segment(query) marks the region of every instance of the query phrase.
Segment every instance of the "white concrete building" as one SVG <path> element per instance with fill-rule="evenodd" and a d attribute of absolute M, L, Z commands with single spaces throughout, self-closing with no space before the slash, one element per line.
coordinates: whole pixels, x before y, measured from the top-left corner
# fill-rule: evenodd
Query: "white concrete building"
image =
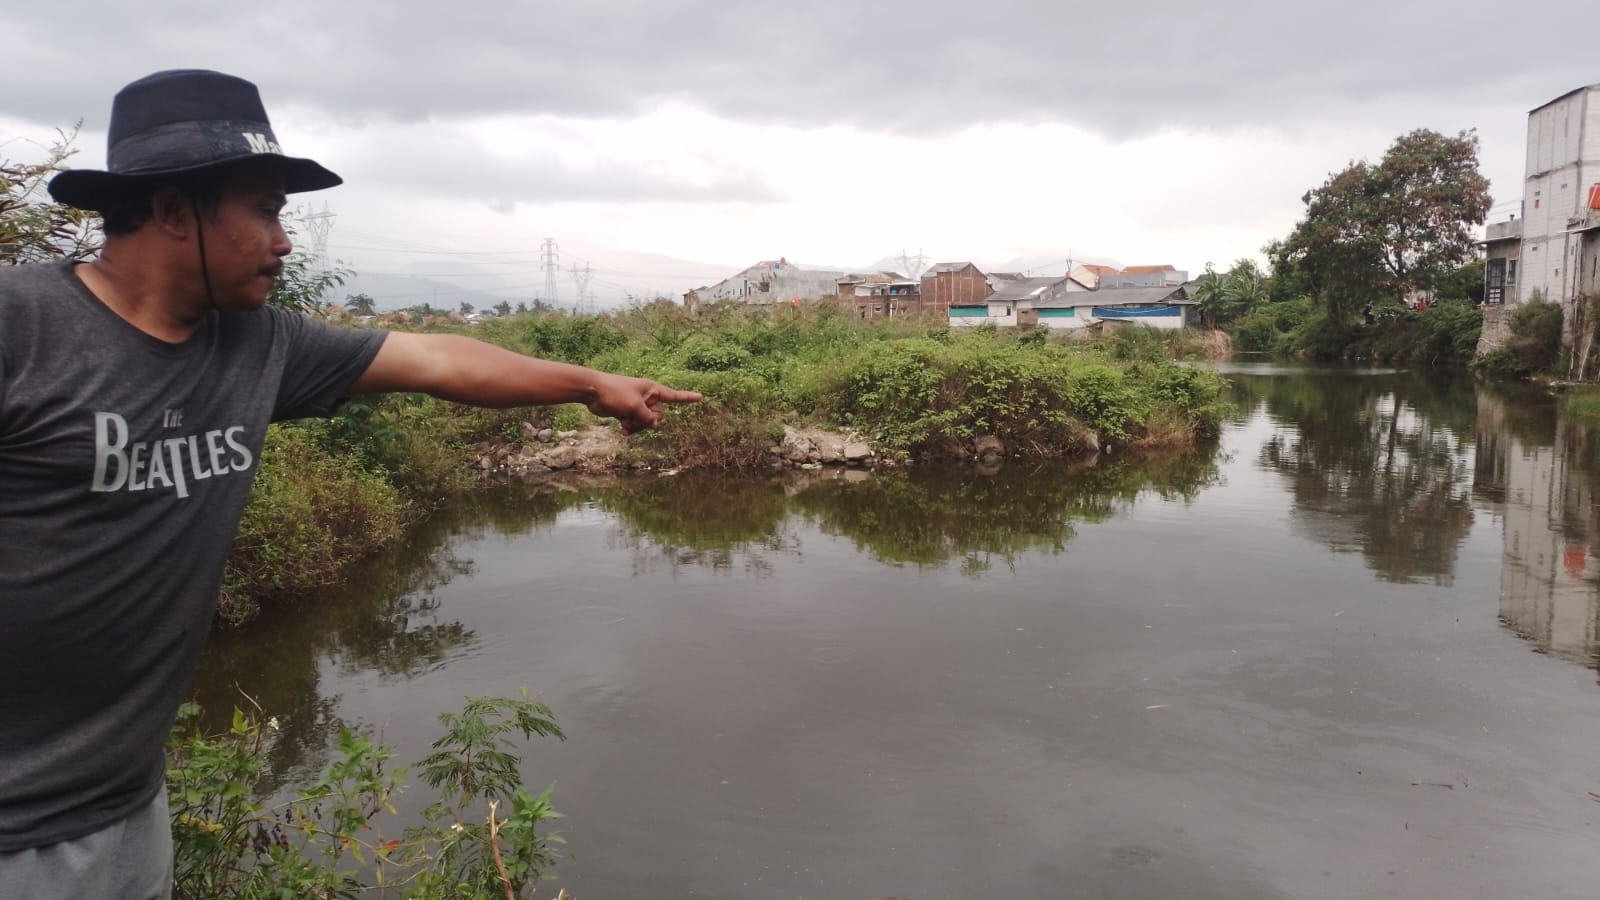
<path fill-rule="evenodd" d="M 1600 83 L 1571 91 L 1529 112 L 1520 259 L 1515 295 L 1518 303 L 1527 303 L 1537 295 L 1551 302 L 1569 303 L 1575 298 L 1600 289 Z"/>
<path fill-rule="evenodd" d="M 835 270 L 806 269 L 790 263 L 784 258 L 760 262 L 716 284 L 696 289 L 685 294 L 685 301 L 691 307 L 700 302 L 714 302 L 724 300 L 737 300 L 756 305 L 784 304 L 811 301 L 835 295 L 839 281 L 847 273 Z"/>

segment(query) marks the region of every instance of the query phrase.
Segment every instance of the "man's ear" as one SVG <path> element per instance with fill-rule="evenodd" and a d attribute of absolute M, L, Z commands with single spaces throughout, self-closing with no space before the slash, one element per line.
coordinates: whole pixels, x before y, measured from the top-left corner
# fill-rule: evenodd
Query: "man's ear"
<path fill-rule="evenodd" d="M 176 239 L 185 240 L 193 226 L 194 214 L 192 203 L 186 194 L 173 185 L 166 185 L 157 189 L 151 197 L 152 222 L 166 234 Z"/>

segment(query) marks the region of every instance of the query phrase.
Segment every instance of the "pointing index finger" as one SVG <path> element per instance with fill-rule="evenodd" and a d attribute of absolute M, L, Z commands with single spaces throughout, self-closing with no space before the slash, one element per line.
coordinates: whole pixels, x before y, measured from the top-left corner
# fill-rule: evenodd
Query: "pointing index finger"
<path fill-rule="evenodd" d="M 679 390 L 663 386 L 656 391 L 656 398 L 661 401 L 671 403 L 691 403 L 698 402 L 703 398 L 699 392 Z"/>

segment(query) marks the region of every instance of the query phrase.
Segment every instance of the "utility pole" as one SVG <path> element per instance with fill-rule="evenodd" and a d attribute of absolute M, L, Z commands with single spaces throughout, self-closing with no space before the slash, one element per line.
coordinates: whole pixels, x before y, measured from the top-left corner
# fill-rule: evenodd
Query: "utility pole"
<path fill-rule="evenodd" d="M 545 274 L 544 301 L 554 307 L 558 300 L 557 280 L 559 268 L 558 246 L 554 238 L 547 237 L 543 241 L 541 248 L 541 263 Z"/>

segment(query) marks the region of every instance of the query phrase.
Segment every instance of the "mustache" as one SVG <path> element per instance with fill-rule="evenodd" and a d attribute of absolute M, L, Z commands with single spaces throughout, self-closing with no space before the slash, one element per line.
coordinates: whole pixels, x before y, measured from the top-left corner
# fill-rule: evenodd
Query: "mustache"
<path fill-rule="evenodd" d="M 281 276 L 284 269 L 284 265 L 280 263 L 275 265 L 264 267 L 260 270 L 261 274 L 268 276 L 275 279 Z"/>

